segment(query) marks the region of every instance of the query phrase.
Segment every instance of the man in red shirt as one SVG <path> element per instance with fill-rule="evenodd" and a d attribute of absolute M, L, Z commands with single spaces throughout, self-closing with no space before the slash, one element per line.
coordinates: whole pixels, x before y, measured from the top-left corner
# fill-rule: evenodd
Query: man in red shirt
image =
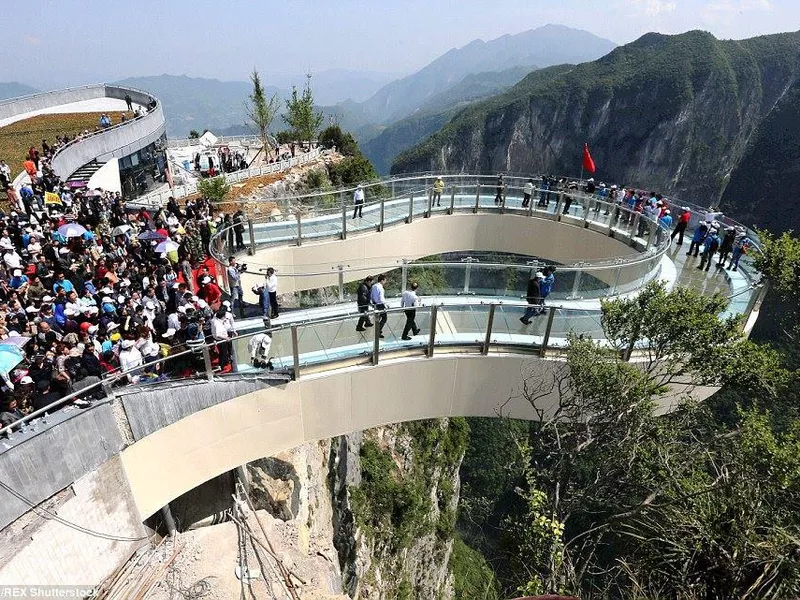
<path fill-rule="evenodd" d="M 691 217 L 691 213 L 689 207 L 686 206 L 682 207 L 682 212 L 671 235 L 671 239 L 675 239 L 676 236 L 678 236 L 677 246 L 681 246 L 683 242 L 683 237 Z"/>
<path fill-rule="evenodd" d="M 222 291 L 210 276 L 206 276 L 201 279 L 201 289 L 198 296 L 205 300 L 211 308 L 214 311 L 218 310 L 221 304 Z"/>

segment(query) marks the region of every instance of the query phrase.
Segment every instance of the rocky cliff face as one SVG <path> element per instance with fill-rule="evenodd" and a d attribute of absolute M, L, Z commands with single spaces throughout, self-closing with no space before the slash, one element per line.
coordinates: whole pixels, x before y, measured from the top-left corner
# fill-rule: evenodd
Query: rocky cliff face
<path fill-rule="evenodd" d="M 265 509 L 272 517 L 268 528 L 274 533 L 284 563 L 303 573 L 314 573 L 306 579 L 315 582 L 305 590 L 319 594 L 344 594 L 358 599 L 435 598 L 448 599 L 453 597 L 453 579 L 450 566 L 459 483 L 458 472 L 466 444 L 466 425 L 440 420 L 383 427 L 318 443 L 305 445 L 274 457 L 247 464 L 252 497 L 257 509 Z"/>
<path fill-rule="evenodd" d="M 673 37 L 650 33 L 594 62 L 554 68 L 534 72 L 506 93 L 465 109 L 426 142 L 400 155 L 392 166 L 392 173 L 432 170 L 483 172 L 500 171 L 578 176 L 583 142 L 589 142 L 598 170 L 596 177 L 651 187 L 690 198 L 702 204 L 718 201 L 733 172 L 758 138 L 758 130 L 797 82 L 800 69 L 800 32 L 761 37 L 740 41 L 719 41 L 708 33 L 695 31 Z"/>

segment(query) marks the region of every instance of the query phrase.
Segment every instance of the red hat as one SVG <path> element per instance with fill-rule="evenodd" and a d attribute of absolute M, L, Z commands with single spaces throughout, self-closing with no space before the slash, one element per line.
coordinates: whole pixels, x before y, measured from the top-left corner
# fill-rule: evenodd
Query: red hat
<path fill-rule="evenodd" d="M 80 326 L 80 330 L 85 332 L 86 331 L 91 327 L 91 323 L 87 322 L 83 322 Z"/>

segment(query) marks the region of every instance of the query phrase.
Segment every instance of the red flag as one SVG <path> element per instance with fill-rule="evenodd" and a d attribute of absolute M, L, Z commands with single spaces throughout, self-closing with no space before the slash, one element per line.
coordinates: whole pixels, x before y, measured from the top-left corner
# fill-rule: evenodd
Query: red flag
<path fill-rule="evenodd" d="M 595 164 L 592 158 L 588 147 L 588 143 L 585 143 L 584 146 L 582 162 L 582 168 L 590 174 L 594 174 L 596 169 Z"/>

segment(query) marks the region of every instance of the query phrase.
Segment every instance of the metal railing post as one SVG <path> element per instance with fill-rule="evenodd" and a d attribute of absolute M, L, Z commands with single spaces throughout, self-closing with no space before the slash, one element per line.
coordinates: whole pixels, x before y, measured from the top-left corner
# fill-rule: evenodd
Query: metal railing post
<path fill-rule="evenodd" d="M 461 260 L 462 263 L 466 263 L 464 281 L 463 294 L 469 294 L 469 289 L 471 273 L 471 264 L 475 262 L 479 262 L 478 259 L 469 256 Z"/>
<path fill-rule="evenodd" d="M 617 294 L 617 289 L 622 267 L 620 266 L 616 269 L 614 282 L 611 293 L 612 296 Z"/>
<path fill-rule="evenodd" d="M 490 344 L 494 317 L 496 306 L 495 304 L 489 304 L 489 311 L 487 323 L 487 328 L 484 341 L 481 352 L 484 356 L 488 354 L 489 346 Z"/>
<path fill-rule="evenodd" d="M 566 298 L 569 300 L 576 300 L 582 298 L 577 294 L 579 294 L 580 286 L 582 278 L 582 268 L 576 272 L 572 290 L 571 295 Z M 574 266 L 583 267 L 584 263 L 579 263 Z"/>
<path fill-rule="evenodd" d="M 556 307 L 548 307 L 549 312 L 545 331 L 539 353 L 541 358 L 545 357 L 547 348 L 550 338 L 552 330 L 553 323 L 556 311 Z"/>
<path fill-rule="evenodd" d="M 342 224 L 341 239 L 345 240 L 347 236 L 347 219 L 348 207 L 345 202 L 344 192 L 340 192 L 340 199 L 342 210 Z"/>
<path fill-rule="evenodd" d="M 380 218 L 378 226 L 378 232 L 382 232 L 384 228 L 385 206 L 385 198 L 381 197 L 380 202 Z M 394 187 L 394 182 L 393 185 Z"/>
<path fill-rule="evenodd" d="M 379 323 L 383 311 L 376 310 L 373 317 L 374 324 L 373 331 L 374 335 L 373 344 L 373 350 L 371 359 L 372 365 L 378 365 L 379 361 L 381 327 Z"/>
<path fill-rule="evenodd" d="M 401 273 L 401 278 L 402 280 L 401 285 L 401 289 L 404 291 L 408 288 L 408 260 L 404 258 L 402 262 Z"/>
<path fill-rule="evenodd" d="M 589 216 L 592 209 L 594 207 L 595 201 L 591 196 L 587 201 L 585 209 L 583 227 L 585 228 L 589 228 Z"/>
<path fill-rule="evenodd" d="M 433 356 L 434 352 L 435 339 L 437 322 L 438 309 L 438 305 L 431 305 L 430 322 L 430 326 L 429 337 L 427 345 L 427 351 L 426 355 L 429 359 Z"/>
<path fill-rule="evenodd" d="M 451 215 L 454 213 L 455 190 L 455 188 L 454 184 L 451 188 L 450 206 L 449 209 L 448 214 Z"/>
<path fill-rule="evenodd" d="M 432 189 L 428 191 L 428 200 L 427 209 L 425 214 L 425 218 L 429 218 L 431 216 L 432 206 L 432 197 L 433 193 Z"/>
<path fill-rule="evenodd" d="M 342 264 L 337 265 L 338 271 L 338 293 L 339 301 L 342 302 L 344 301 L 344 265 Z"/>
<path fill-rule="evenodd" d="M 638 231 L 639 224 L 641 217 L 641 213 L 635 213 L 631 227 L 629 240 L 631 245 L 635 245 L 636 234 Z"/>
<path fill-rule="evenodd" d="M 475 203 L 473 210 L 473 214 L 478 212 L 480 198 L 481 184 L 478 182 L 476 186 L 476 190 Z"/>
<path fill-rule="evenodd" d="M 294 380 L 298 380 L 300 377 L 299 343 L 298 340 L 298 325 L 291 325 L 290 331 L 292 348 L 293 366 L 293 374 Z"/>
<path fill-rule="evenodd" d="M 559 192 L 555 210 L 556 220 L 561 222 L 561 212 L 564 200 L 564 191 Z"/>
<path fill-rule="evenodd" d="M 254 255 L 256 250 L 256 244 L 254 230 L 254 224 L 252 219 L 248 219 L 249 246 L 249 255 Z"/>
<path fill-rule="evenodd" d="M 658 227 L 658 222 L 649 221 L 648 224 L 649 231 L 648 232 L 648 237 L 646 245 L 645 250 L 649 250 L 653 245 Z"/>
<path fill-rule="evenodd" d="M 210 354 L 210 350 L 208 345 L 204 345 L 202 348 L 202 352 L 204 363 L 205 370 L 208 381 L 214 381 L 213 366 L 211 360 Z"/>
<path fill-rule="evenodd" d="M 302 242 L 302 233 L 301 216 L 298 212 L 298 214 L 296 214 L 297 226 L 297 246 L 301 246 Z"/>
<path fill-rule="evenodd" d="M 413 220 L 413 212 L 414 198 L 413 193 L 409 195 L 409 209 L 408 216 L 406 222 L 407 223 L 411 223 Z"/>

